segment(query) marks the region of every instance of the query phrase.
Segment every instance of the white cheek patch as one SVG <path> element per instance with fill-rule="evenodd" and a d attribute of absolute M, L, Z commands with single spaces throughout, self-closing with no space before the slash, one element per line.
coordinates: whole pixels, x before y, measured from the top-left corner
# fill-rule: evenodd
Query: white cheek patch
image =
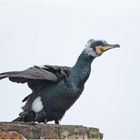
<path fill-rule="evenodd" d="M 86 43 L 85 48 L 85 49 L 91 47 L 92 45 L 95 41 L 92 39 L 91 39 Z"/>
<path fill-rule="evenodd" d="M 32 106 L 32 110 L 36 113 L 40 112 L 43 108 L 43 104 L 42 103 L 40 95 L 39 97 L 38 97 L 33 101 Z"/>
<path fill-rule="evenodd" d="M 94 42 L 94 40 L 92 39 L 90 39 L 85 46 L 84 53 L 85 54 L 89 56 L 96 57 L 99 55 L 97 54 L 96 53 L 91 47 Z"/>
<path fill-rule="evenodd" d="M 84 54 L 91 56 L 96 57 L 98 56 L 94 50 L 90 47 L 86 47 L 84 51 Z"/>

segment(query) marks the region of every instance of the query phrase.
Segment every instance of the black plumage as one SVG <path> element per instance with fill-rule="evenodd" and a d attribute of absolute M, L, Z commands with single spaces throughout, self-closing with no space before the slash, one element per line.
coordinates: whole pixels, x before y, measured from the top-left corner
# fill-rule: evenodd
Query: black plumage
<path fill-rule="evenodd" d="M 20 113 L 18 118 L 13 121 L 21 121 L 28 122 L 30 121 L 45 122 L 54 120 L 57 125 L 67 110 L 68 110 L 79 97 L 84 89 L 84 85 L 90 74 L 91 68 L 91 64 L 94 58 L 101 55 L 101 54 L 107 50 L 114 48 L 119 47 L 119 45 L 110 45 L 105 41 L 99 40 L 95 40 L 91 39 L 87 44 L 86 47 L 81 54 L 78 59 L 75 65 L 72 67 L 57 66 L 45 65 L 41 67 L 37 66 L 35 66 L 23 71 L 17 71 L 1 73 L 0 75 L 0 79 L 7 78 L 9 78 L 10 81 L 20 83 L 27 83 L 33 92 L 22 100 L 27 103 L 22 107 L 24 111 Z"/>

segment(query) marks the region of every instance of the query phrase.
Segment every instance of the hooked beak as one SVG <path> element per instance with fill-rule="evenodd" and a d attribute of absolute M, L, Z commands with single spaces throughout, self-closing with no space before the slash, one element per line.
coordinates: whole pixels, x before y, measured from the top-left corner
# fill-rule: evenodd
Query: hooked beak
<path fill-rule="evenodd" d="M 119 48 L 121 46 L 118 44 L 107 44 L 103 46 L 104 50 L 105 51 L 116 48 Z"/>
<path fill-rule="evenodd" d="M 96 52 L 99 56 L 100 55 L 106 51 L 111 49 L 118 48 L 121 46 L 118 44 L 103 44 L 105 45 L 100 46 L 102 45 L 96 47 Z"/>

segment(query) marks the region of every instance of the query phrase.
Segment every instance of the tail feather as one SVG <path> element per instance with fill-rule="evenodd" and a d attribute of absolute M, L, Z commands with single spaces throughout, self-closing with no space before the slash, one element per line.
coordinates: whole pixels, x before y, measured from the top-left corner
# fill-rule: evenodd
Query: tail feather
<path fill-rule="evenodd" d="M 12 122 L 18 121 L 27 122 L 35 121 L 35 113 L 33 111 L 29 112 L 26 112 L 24 111 L 20 113 L 18 118 L 14 119 Z"/>
<path fill-rule="evenodd" d="M 11 122 L 22 121 L 23 121 L 21 117 L 19 117 L 15 119 Z"/>

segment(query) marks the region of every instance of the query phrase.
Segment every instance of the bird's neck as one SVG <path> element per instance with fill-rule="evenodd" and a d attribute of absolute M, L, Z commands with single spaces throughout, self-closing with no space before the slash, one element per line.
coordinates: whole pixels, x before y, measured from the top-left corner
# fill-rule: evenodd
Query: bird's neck
<path fill-rule="evenodd" d="M 72 67 L 71 72 L 69 76 L 69 80 L 70 84 L 74 87 L 79 88 L 83 86 L 84 86 L 84 84 L 87 80 L 90 74 L 91 68 L 91 64 L 94 58 L 95 57 L 88 56 L 90 55 L 85 55 L 84 52 L 82 52 L 77 61 L 75 65 Z"/>

